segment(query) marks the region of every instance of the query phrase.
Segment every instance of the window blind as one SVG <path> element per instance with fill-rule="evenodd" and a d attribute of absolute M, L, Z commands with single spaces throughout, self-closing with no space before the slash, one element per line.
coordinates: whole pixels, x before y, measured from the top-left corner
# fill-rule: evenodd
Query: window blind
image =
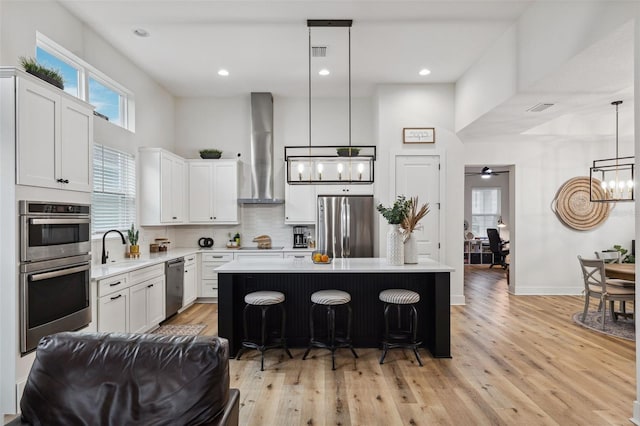
<path fill-rule="evenodd" d="M 99 234 L 112 229 L 117 229 L 123 231 L 129 229 L 134 222 L 136 217 L 135 205 L 136 189 L 135 160 L 134 155 L 95 143 L 94 148 L 93 169 L 94 173 L 92 201 L 92 233 Z"/>
<path fill-rule="evenodd" d="M 473 234 L 480 237 L 487 237 L 486 228 L 496 228 L 498 219 L 501 213 L 501 192 L 500 188 L 472 188 L 472 220 L 471 229 Z"/>

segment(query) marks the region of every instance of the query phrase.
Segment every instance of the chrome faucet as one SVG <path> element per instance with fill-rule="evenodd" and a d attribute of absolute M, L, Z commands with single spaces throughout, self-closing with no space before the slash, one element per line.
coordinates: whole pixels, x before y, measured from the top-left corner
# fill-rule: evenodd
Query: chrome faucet
<path fill-rule="evenodd" d="M 126 244 L 125 238 L 123 234 L 118 230 L 117 229 L 113 229 L 108 231 L 103 234 L 102 245 L 102 257 L 101 262 L 102 264 L 106 264 L 108 257 L 108 253 L 105 248 L 105 238 L 108 233 L 113 232 L 117 232 L 121 237 L 123 245 Z"/>

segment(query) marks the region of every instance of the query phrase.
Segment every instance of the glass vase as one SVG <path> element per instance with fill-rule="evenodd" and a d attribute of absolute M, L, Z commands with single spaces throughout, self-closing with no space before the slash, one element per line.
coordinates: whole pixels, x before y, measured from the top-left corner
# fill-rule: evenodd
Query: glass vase
<path fill-rule="evenodd" d="M 403 236 L 400 230 L 400 224 L 391 224 L 387 236 L 387 263 L 390 265 L 394 265 L 398 266 L 404 264 L 404 249 Z"/>
<path fill-rule="evenodd" d="M 404 242 L 404 264 L 418 264 L 417 240 L 413 234 L 414 233 L 410 233 Z"/>

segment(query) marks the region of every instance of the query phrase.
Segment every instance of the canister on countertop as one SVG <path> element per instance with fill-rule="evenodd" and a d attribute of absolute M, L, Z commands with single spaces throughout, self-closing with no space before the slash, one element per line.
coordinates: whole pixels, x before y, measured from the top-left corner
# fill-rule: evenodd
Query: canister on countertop
<path fill-rule="evenodd" d="M 150 253 L 155 253 L 159 252 L 159 244 L 153 243 L 151 243 L 150 246 Z"/>

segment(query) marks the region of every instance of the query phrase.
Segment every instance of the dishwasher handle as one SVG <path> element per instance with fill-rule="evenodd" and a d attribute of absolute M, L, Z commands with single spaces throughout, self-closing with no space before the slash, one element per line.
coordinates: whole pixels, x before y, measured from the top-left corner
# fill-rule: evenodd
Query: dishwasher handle
<path fill-rule="evenodd" d="M 177 259 L 171 260 L 166 262 L 166 266 L 169 268 L 183 266 L 185 262 L 184 263 L 184 258 L 179 258 Z"/>

